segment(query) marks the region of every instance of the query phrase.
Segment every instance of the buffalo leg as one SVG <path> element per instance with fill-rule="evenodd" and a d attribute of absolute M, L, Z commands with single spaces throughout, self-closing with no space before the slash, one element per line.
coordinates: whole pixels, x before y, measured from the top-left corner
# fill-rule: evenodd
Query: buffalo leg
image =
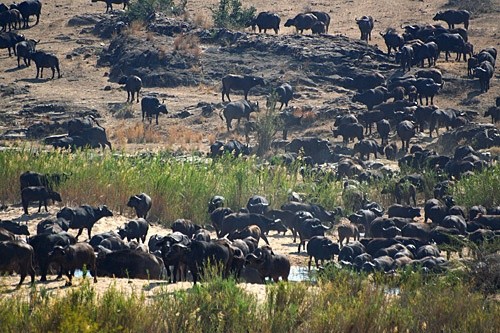
<path fill-rule="evenodd" d="M 77 238 L 82 234 L 83 230 L 83 228 L 80 228 L 75 238 Z"/>
<path fill-rule="evenodd" d="M 261 238 L 265 241 L 267 245 L 271 245 L 270 244 L 265 234 L 263 232 L 261 235 Z"/>

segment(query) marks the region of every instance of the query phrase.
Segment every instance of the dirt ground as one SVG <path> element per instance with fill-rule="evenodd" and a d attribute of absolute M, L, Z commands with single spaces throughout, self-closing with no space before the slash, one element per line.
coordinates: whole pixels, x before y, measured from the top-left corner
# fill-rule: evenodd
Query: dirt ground
<path fill-rule="evenodd" d="M 140 105 L 133 103 L 132 108 L 135 117 L 126 120 L 114 118 L 111 113 L 111 105 L 125 105 L 126 93 L 118 84 L 107 81 L 108 68 L 96 66 L 99 51 L 109 46 L 109 41 L 87 33 L 83 34 L 80 26 L 68 26 L 68 20 L 78 14 L 103 14 L 105 9 L 104 2 L 92 3 L 88 0 L 60 0 L 56 1 L 44 1 L 40 23 L 23 32 L 27 38 L 40 39 L 39 49 L 57 54 L 61 62 L 62 79 L 46 80 L 51 71 L 46 69 L 44 79 L 35 79 L 36 67 L 17 69 L 16 58 L 8 57 L 6 49 L 0 50 L 0 94 L 0 134 L 8 129 L 27 128 L 41 117 L 17 117 L 13 120 L 2 121 L 7 113 L 18 114 L 23 108 L 41 103 L 64 102 L 97 110 L 104 117 L 100 122 L 107 130 L 113 144 L 117 148 L 133 151 L 143 150 L 174 149 L 207 151 L 209 144 L 219 138 L 228 138 L 224 123 L 217 117 L 206 118 L 196 115 L 188 120 L 160 117 L 160 125 L 143 125 L 140 118 Z M 329 33 L 344 35 L 355 39 L 359 38 L 359 31 L 354 21 L 357 16 L 370 15 L 376 19 L 371 43 L 385 51 L 385 45 L 379 33 L 389 27 L 400 28 L 403 24 L 424 23 L 434 23 L 432 16 L 446 4 L 448 0 L 422 1 L 411 0 L 323 1 L 312 1 L 299 0 L 292 2 L 281 0 L 266 1 L 244 0 L 243 5 L 254 5 L 258 11 L 270 10 L 278 13 L 282 19 L 282 23 L 299 12 L 310 9 L 327 11 L 332 17 Z M 478 111 L 481 115 L 500 93 L 499 75 L 497 70 L 493 78 L 490 91 L 484 94 L 478 94 L 479 82 L 466 79 L 466 63 L 451 61 L 447 63 L 441 57 L 436 67 L 444 72 L 445 78 L 453 79 L 462 78 L 468 83 L 446 96 L 436 96 L 439 106 Z M 194 87 L 160 88 L 144 88 L 144 93 L 155 91 L 168 96 L 167 103 L 171 114 L 202 102 L 220 102 L 220 82 L 214 80 L 213 84 Z M 500 49 L 499 0 L 494 0 L 497 10 L 473 18 L 470 25 L 469 36 L 477 51 L 490 45 Z M 102 291 L 114 283 L 124 290 L 139 290 L 151 293 L 165 286 L 165 282 L 101 278 L 96 287 Z M 290 234 L 284 237 L 272 234 L 269 238 L 274 251 L 290 255 L 293 265 L 304 265 L 307 261 L 304 251 L 299 256 Z M 210 19 L 210 8 L 218 0 L 189 0 L 187 18 L 209 25 Z M 103 218 L 94 226 L 93 234 L 115 229 L 133 215 Z M 292 101 L 292 105 L 299 107 L 305 105 L 318 107 L 336 93 L 319 86 L 319 98 L 312 102 L 302 98 Z M 27 218 L 23 216 L 21 208 L 14 206 L 0 213 L 0 218 L 26 222 Z M 18 277 L 1 277 L 0 289 L 10 293 L 18 282 Z M 332 123 L 315 123 L 307 130 L 328 133 Z M 31 214 L 28 222 L 30 229 L 35 233 L 36 223 L 49 214 Z M 147 135 L 152 138 L 150 143 L 127 143 L 127 137 Z M 42 286 L 50 290 L 63 289 L 64 281 L 50 281 Z M 156 226 L 151 226 L 149 234 L 167 234 L 169 230 Z M 0 146 L 12 146 L 21 143 L 15 140 L 0 140 Z M 67 58 L 74 50 L 82 47 L 86 50 L 83 55 Z M 132 33 L 146 37 L 146 30 L 137 26 Z M 5 86 L 23 90 L 17 94 L 5 93 Z M 257 293 L 263 294 L 263 286 L 246 286 Z M 294 29 L 281 27 L 280 34 L 294 34 Z M 191 283 L 182 283 L 167 288 L 188 288 Z M 231 132 L 231 137 L 243 139 L 241 134 Z M 55 214 L 60 207 L 52 206 L 49 213 Z M 298 131 L 289 134 L 291 138 L 304 134 Z M 475 102 L 463 106 L 473 98 Z M 332 143 L 339 139 L 328 138 Z"/>

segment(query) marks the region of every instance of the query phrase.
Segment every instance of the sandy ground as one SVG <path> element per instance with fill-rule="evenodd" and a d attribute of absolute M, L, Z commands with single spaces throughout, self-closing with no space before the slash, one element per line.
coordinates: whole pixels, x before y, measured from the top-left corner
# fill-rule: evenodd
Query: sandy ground
<path fill-rule="evenodd" d="M 170 284 L 166 281 L 127 279 L 99 278 L 98 283 L 93 286 L 100 295 L 111 286 L 115 286 L 119 290 L 126 292 L 144 292 L 146 296 L 150 296 L 159 291 L 165 291 L 169 292 L 181 289 L 186 289 L 192 287 L 192 282 L 185 282 L 174 284 Z M 10 220 L 27 224 L 31 235 L 35 235 L 37 223 L 50 216 L 56 214 L 61 207 L 55 206 L 49 206 L 49 211 L 47 214 L 42 208 L 42 213 L 36 213 L 37 209 L 33 204 L 29 209 L 30 215 L 24 215 L 21 207 L 12 206 L 5 211 L 0 211 L 0 220 Z M 299 255 L 297 252 L 297 243 L 293 243 L 293 238 L 289 231 L 286 236 L 281 235 L 277 235 L 273 231 L 268 238 L 272 247 L 275 252 L 280 253 L 287 254 L 293 266 L 299 266 L 303 267 L 307 265 L 307 255 L 303 249 Z M 116 216 L 103 218 L 97 222 L 92 230 L 92 235 L 112 230 L 116 230 L 133 217 L 133 213 L 131 209 L 128 216 L 114 214 Z M 69 288 L 65 286 L 66 277 L 62 280 L 55 280 L 55 275 L 49 275 L 47 283 L 38 282 L 39 276 L 37 276 L 37 286 L 53 293 L 63 292 Z M 11 294 L 16 294 L 15 290 L 19 280 L 19 275 L 8 276 L 0 277 L 0 293 Z M 265 295 L 265 286 L 254 284 L 241 284 L 244 289 L 253 292 L 261 298 Z M 166 235 L 170 233 L 171 229 L 165 228 L 159 225 L 151 225 L 149 229 L 147 240 L 152 234 Z M 74 287 L 80 285 L 83 281 L 81 277 L 74 277 L 73 282 Z M 86 229 L 79 238 L 79 242 L 88 240 Z M 29 276 L 20 290 L 22 292 L 29 290 L 28 284 Z M 70 229 L 69 232 L 76 236 L 77 230 Z M 265 244 L 261 239 L 259 245 Z"/>

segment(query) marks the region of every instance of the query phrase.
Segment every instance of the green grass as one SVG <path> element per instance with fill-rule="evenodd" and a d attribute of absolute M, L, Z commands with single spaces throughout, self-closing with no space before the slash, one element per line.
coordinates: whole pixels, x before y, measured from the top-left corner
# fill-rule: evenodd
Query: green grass
<path fill-rule="evenodd" d="M 495 166 L 458 181 L 452 189 L 452 193 L 458 205 L 462 205 L 468 208 L 475 205 L 482 205 L 486 207 L 494 207 L 500 205 L 500 164 L 496 164 Z"/>
<path fill-rule="evenodd" d="M 121 152 L 80 151 L 72 154 L 57 151 L 43 152 L 25 147 L 19 150 L 0 151 L 0 204 L 20 203 L 19 175 L 28 170 L 44 173 L 64 172 L 70 175 L 69 179 L 57 189 L 61 193 L 64 205 L 70 206 L 84 204 L 98 205 L 106 203 L 114 212 L 132 214 L 126 203 L 131 195 L 144 192 L 152 196 L 153 204 L 150 216 L 151 221 L 163 223 L 167 225 L 179 218 L 186 218 L 200 224 L 208 222 L 207 205 L 209 198 L 216 194 L 226 197 L 226 205 L 235 210 L 246 205 L 248 198 L 256 194 L 265 196 L 271 202 L 271 208 L 279 208 L 287 199 L 289 191 L 295 191 L 304 194 L 308 201 L 322 205 L 328 209 L 341 205 L 345 207 L 342 197 L 342 182 L 332 181 L 325 177 L 308 176 L 302 177 L 299 172 L 300 160 L 291 166 L 275 165 L 271 166 L 255 157 L 245 158 L 224 157 L 215 161 L 194 156 L 191 160 L 176 158 L 170 153 L 127 155 Z M 497 165 L 473 176 L 460 180 L 453 189 L 453 194 L 458 204 L 468 207 L 479 204 L 489 207 L 500 205 L 500 166 Z M 363 193 L 367 193 L 369 200 L 375 200 L 387 206 L 394 202 L 393 196 L 379 194 L 384 187 L 393 187 L 395 180 L 385 179 L 373 184 L 363 184 L 360 189 Z M 432 186 L 438 179 L 435 173 L 425 172 L 425 192 L 419 196 L 421 201 L 432 197 Z M 412 170 L 403 170 L 400 176 L 412 172 Z"/>
<path fill-rule="evenodd" d="M 125 206 L 130 195 L 144 192 L 150 195 L 153 201 L 151 220 L 168 224 L 178 218 L 186 218 L 202 224 L 208 220 L 207 204 L 210 197 L 217 194 L 225 197 L 227 206 L 236 209 L 246 205 L 248 198 L 255 194 L 265 195 L 273 207 L 278 207 L 286 201 L 289 190 L 305 192 L 312 198 L 328 207 L 336 203 L 339 188 L 328 183 L 319 186 L 315 183 L 301 182 L 297 167 L 289 168 L 279 165 L 271 167 L 262 164 L 255 158 L 246 159 L 226 157 L 215 161 L 200 159 L 194 162 L 175 158 L 168 153 L 128 156 L 122 153 L 112 154 L 108 152 L 103 154 L 95 151 L 82 151 L 72 154 L 57 152 L 44 152 L 26 149 L 0 152 L 0 204 L 20 203 L 19 175 L 28 170 L 44 173 L 65 172 L 71 177 L 57 189 L 61 194 L 65 205 L 96 204 L 106 204 L 114 211 L 122 213 L 131 211 Z"/>
<path fill-rule="evenodd" d="M 3 332 L 264 332 L 475 332 L 498 332 L 500 328 L 500 303 L 472 290 L 463 275 L 452 272 L 445 275 L 428 276 L 417 273 L 402 273 L 398 276 L 371 276 L 360 275 L 344 270 L 329 273 L 333 279 L 323 278 L 315 285 L 308 283 L 281 283 L 267 285 L 266 294 L 261 301 L 238 286 L 235 281 L 214 277 L 188 290 L 172 292 L 163 289 L 147 299 L 140 291 L 134 294 L 125 293 L 112 286 L 102 295 L 97 295 L 89 281 L 63 294 L 53 294 L 39 286 L 24 290 L 25 294 L 18 294 L 0 298 L 0 320 Z M 387 295 L 388 287 L 395 283 L 394 279 L 398 279 L 399 295 Z"/>

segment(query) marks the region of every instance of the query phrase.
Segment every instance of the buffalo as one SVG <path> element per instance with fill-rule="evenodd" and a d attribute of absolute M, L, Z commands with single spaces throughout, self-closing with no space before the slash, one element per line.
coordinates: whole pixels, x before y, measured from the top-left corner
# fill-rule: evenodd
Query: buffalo
<path fill-rule="evenodd" d="M 337 227 L 338 236 L 339 240 L 339 245 L 342 246 L 343 241 L 346 240 L 346 243 L 349 243 L 349 239 L 352 237 L 355 241 L 360 239 L 360 234 L 358 228 L 355 224 L 351 223 L 347 224 L 342 224 Z M 309 248 L 309 243 L 308 246 Z"/>
<path fill-rule="evenodd" d="M 106 4 L 106 13 L 113 10 L 112 4 L 122 4 L 123 2 L 123 10 L 125 10 L 129 5 L 129 0 L 92 0 L 93 3 L 100 1 L 101 2 L 105 2 Z"/>
<path fill-rule="evenodd" d="M 172 227 L 171 227 L 173 232 L 180 232 L 190 238 L 193 238 L 193 236 L 196 232 L 196 231 L 201 229 L 202 227 L 201 226 L 194 223 L 190 220 L 186 219 L 177 219 L 172 223 Z"/>
<path fill-rule="evenodd" d="M 261 214 L 265 214 L 267 211 L 269 206 L 269 202 L 268 201 L 265 197 L 257 195 L 255 195 L 250 198 L 249 199 L 247 203 L 247 208 L 250 213 Z"/>
<path fill-rule="evenodd" d="M 374 27 L 374 22 L 372 17 L 370 16 L 364 16 L 359 19 L 356 18 L 355 20 L 359 28 L 361 35 L 360 39 L 365 41 L 368 42 L 368 40 L 371 40 L 371 33 Z"/>
<path fill-rule="evenodd" d="M 416 132 L 414 124 L 410 121 L 406 120 L 404 120 L 397 125 L 397 133 L 400 138 L 402 142 L 402 146 L 401 150 L 408 151 L 409 147 L 409 142 L 412 137 L 415 136 Z"/>
<path fill-rule="evenodd" d="M 259 77 L 245 75 L 245 76 L 230 74 L 222 78 L 222 101 L 225 101 L 224 97 L 227 96 L 228 100 L 231 101 L 229 95 L 231 89 L 236 90 L 243 90 L 244 94 L 244 99 L 247 100 L 249 91 L 251 88 L 258 85 L 265 86 L 265 82 L 263 78 Z"/>
<path fill-rule="evenodd" d="M 0 241 L 0 272 L 5 272 L 10 273 L 13 271 L 17 271 L 21 276 L 18 286 L 21 286 L 24 281 L 26 276 L 29 274 L 31 278 L 31 284 L 34 284 L 35 280 L 35 271 L 33 265 L 34 252 L 33 247 L 23 241 L 15 240 L 9 240 L 7 241 Z"/>
<path fill-rule="evenodd" d="M 0 223 L 0 228 L 2 228 L 16 235 L 24 235 L 29 236 L 30 234 L 27 225 L 24 224 L 22 225 L 19 223 L 8 220 L 1 220 Z"/>
<path fill-rule="evenodd" d="M 17 43 L 15 47 L 17 55 L 18 68 L 20 68 L 20 60 L 22 57 L 24 62 L 27 68 L 31 65 L 31 53 L 35 52 L 36 46 L 40 41 L 37 41 L 32 39 L 29 40 L 22 41 L 18 43 Z"/>
<path fill-rule="evenodd" d="M 33 247 L 35 255 L 34 257 L 34 261 L 37 265 L 40 271 L 41 281 L 43 282 L 47 280 L 47 275 L 50 263 L 49 253 L 51 252 L 54 247 L 59 245 L 62 246 L 76 244 L 76 240 L 74 236 L 66 232 L 55 234 L 40 234 L 29 238 L 28 243 Z M 58 278 L 62 277 L 62 271 L 59 272 Z"/>
<path fill-rule="evenodd" d="M 387 54 L 390 55 L 391 53 L 391 49 L 398 50 L 402 48 L 404 44 L 404 40 L 403 36 L 399 35 L 394 29 L 390 28 L 384 33 L 380 32 L 380 34 L 383 38 L 387 47 L 388 51 Z"/>
<path fill-rule="evenodd" d="M 109 217 L 114 215 L 105 205 L 94 207 L 87 205 L 82 205 L 78 207 L 65 207 L 58 212 L 57 215 L 58 218 L 64 218 L 70 222 L 69 228 L 74 229 L 79 229 L 78 233 L 76 237 L 77 239 L 82 233 L 84 228 L 88 228 L 88 239 L 91 240 L 91 231 L 94 224 L 100 219 L 104 217 Z"/>
<path fill-rule="evenodd" d="M 266 277 L 272 278 L 276 282 L 278 283 L 280 276 L 283 281 L 288 281 L 288 277 L 290 272 L 290 263 L 289 259 L 285 256 L 280 254 L 275 254 L 269 246 L 264 246 L 257 249 L 246 257 L 248 267 L 254 268 L 258 270 L 262 283 L 264 283 Z"/>
<path fill-rule="evenodd" d="M 15 46 L 18 43 L 26 40 L 25 36 L 21 34 L 19 34 L 15 32 L 2 32 L 4 33 L 0 33 L 0 49 L 2 48 L 6 48 L 8 49 L 9 57 L 11 56 L 11 48 L 14 52 L 14 55 L 17 55 Z"/>
<path fill-rule="evenodd" d="M 150 196 L 144 193 L 139 193 L 141 194 L 134 195 L 130 197 L 127 203 L 127 207 L 130 207 L 135 209 L 136 214 L 138 218 L 147 218 L 147 217 L 152 205 L 152 201 Z"/>
<path fill-rule="evenodd" d="M 288 19 L 285 23 L 284 27 L 289 27 L 294 26 L 296 30 L 296 32 L 298 32 L 302 34 L 304 30 L 311 29 L 316 22 L 318 22 L 318 19 L 314 14 L 310 13 L 301 13 L 297 15 L 292 19 Z"/>
<path fill-rule="evenodd" d="M 288 103 L 293 97 L 293 89 L 290 84 L 284 83 L 275 89 L 275 92 L 277 96 L 277 101 L 281 103 L 279 110 L 280 110 L 284 107 L 283 106 L 284 104 L 287 108 L 288 107 Z"/>
<path fill-rule="evenodd" d="M 480 87 L 480 91 L 483 93 L 488 91 L 490 86 L 490 80 L 493 76 L 494 72 L 494 68 L 492 64 L 488 61 L 483 61 L 480 65 L 480 66 L 475 68 L 473 71 L 473 76 L 477 78 L 479 78 Z"/>
<path fill-rule="evenodd" d="M 11 9 L 17 9 L 21 13 L 23 20 L 24 23 L 23 28 L 28 28 L 29 26 L 29 20 L 30 16 L 35 15 L 36 17 L 36 23 L 34 24 L 38 24 L 39 22 L 41 12 L 42 4 L 39 0 L 25 0 L 18 4 L 15 4 L 11 5 Z"/>
<path fill-rule="evenodd" d="M 445 21 L 448 25 L 450 29 L 455 29 L 453 25 L 463 23 L 466 30 L 469 26 L 469 21 L 471 13 L 466 10 L 447 10 L 445 11 L 441 11 L 435 14 L 433 18 L 434 21 L 440 20 Z"/>
<path fill-rule="evenodd" d="M 30 171 L 26 171 L 20 175 L 20 184 L 21 192 L 25 188 L 31 186 L 43 186 L 49 190 L 53 190 L 54 186 L 60 185 L 63 182 L 68 179 L 69 175 L 64 173 L 60 173 L 44 174 L 39 173 Z"/>
<path fill-rule="evenodd" d="M 97 283 L 96 264 L 96 258 L 92 246 L 87 243 L 78 243 L 73 245 L 61 246 L 55 246 L 49 254 L 49 261 L 58 263 L 62 268 L 62 270 L 68 278 L 65 286 L 72 286 L 72 277 L 73 277 L 76 269 L 84 269 L 84 267 L 89 270 L 94 279 L 94 283 Z"/>
<path fill-rule="evenodd" d="M 259 110 L 258 102 L 252 103 L 245 100 L 239 100 L 241 101 L 236 101 L 228 103 L 224 108 L 223 112 L 224 118 L 219 114 L 220 117 L 223 121 L 225 117 L 227 128 L 228 133 L 232 127 L 231 124 L 232 120 L 235 119 L 238 121 L 238 125 L 239 127 L 241 118 L 246 118 L 249 122 L 251 113 Z"/>
<path fill-rule="evenodd" d="M 98 276 L 105 276 L 121 278 L 138 279 L 161 279 L 163 276 L 163 260 L 152 254 L 128 249 L 125 249 L 105 254 L 103 253 L 98 256 L 96 262 Z"/>
<path fill-rule="evenodd" d="M 131 220 L 124 225 L 124 227 L 119 229 L 118 233 L 122 239 L 126 238 L 129 242 L 133 239 L 136 239 L 138 243 L 141 239 L 143 243 L 145 242 L 149 226 L 148 222 L 143 218 L 139 218 L 135 220 Z"/>
<path fill-rule="evenodd" d="M 22 203 L 23 209 L 25 214 L 28 215 L 28 206 L 31 201 L 39 201 L 39 208 L 38 212 L 40 213 L 43 202 L 45 209 L 45 211 L 48 212 L 47 205 L 47 201 L 50 199 L 54 201 L 61 202 L 62 200 L 60 194 L 56 192 L 49 190 L 43 186 L 30 186 L 24 188 L 21 193 Z"/>
<path fill-rule="evenodd" d="M 146 116 L 151 124 L 153 115 L 155 115 L 156 121 L 156 125 L 158 125 L 158 118 L 160 113 L 168 114 L 168 110 L 166 105 L 160 102 L 158 98 L 151 96 L 146 96 L 142 98 L 141 102 L 142 118 L 143 122 Z"/>
<path fill-rule="evenodd" d="M 250 21 L 248 25 L 252 27 L 252 31 L 255 31 L 257 25 L 260 34 L 263 30 L 265 34 L 268 29 L 273 29 L 276 34 L 278 35 L 280 22 L 281 20 L 278 14 L 270 12 L 260 12 L 257 16 Z"/>
<path fill-rule="evenodd" d="M 52 76 L 51 79 L 54 79 L 56 69 L 58 73 L 58 78 L 61 77 L 59 65 L 59 59 L 53 54 L 42 51 L 37 51 L 30 53 L 30 57 L 35 63 L 37 69 L 37 73 L 36 78 L 43 78 L 43 68 L 51 68 L 52 72 Z"/>
<path fill-rule="evenodd" d="M 137 103 L 139 103 L 139 93 L 142 87 L 142 81 L 140 77 L 133 75 L 128 77 L 126 76 L 121 77 L 119 81 L 118 80 L 118 84 L 125 84 L 125 88 L 127 92 L 127 101 L 128 103 L 130 99 L 131 104 L 134 100 L 134 95 L 137 94 Z"/>

